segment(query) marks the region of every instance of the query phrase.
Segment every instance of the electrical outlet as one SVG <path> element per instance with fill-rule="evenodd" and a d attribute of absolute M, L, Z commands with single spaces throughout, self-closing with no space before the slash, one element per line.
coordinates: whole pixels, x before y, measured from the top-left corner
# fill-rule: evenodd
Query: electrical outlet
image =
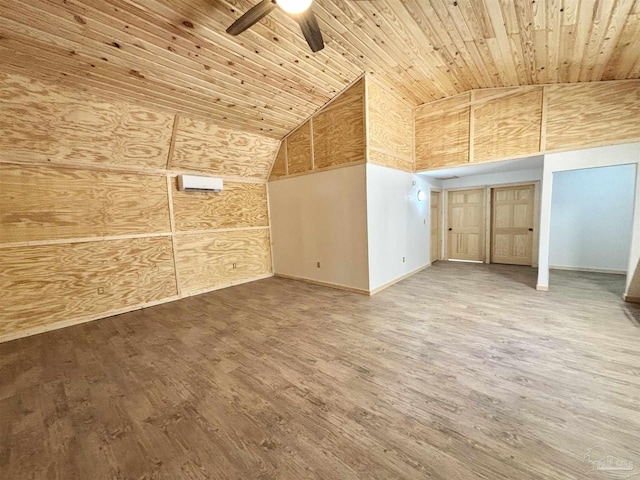
<path fill-rule="evenodd" d="M 237 264 L 235 263 L 233 263 L 232 266 L 233 269 L 236 269 L 237 268 Z"/>
<path fill-rule="evenodd" d="M 318 260 L 317 264 L 317 268 L 320 268 L 320 263 Z"/>
<path fill-rule="evenodd" d="M 406 257 L 402 257 L 402 262 L 405 263 L 406 261 Z"/>
<path fill-rule="evenodd" d="M 97 293 L 100 294 L 104 294 L 104 287 L 98 287 L 97 289 Z"/>

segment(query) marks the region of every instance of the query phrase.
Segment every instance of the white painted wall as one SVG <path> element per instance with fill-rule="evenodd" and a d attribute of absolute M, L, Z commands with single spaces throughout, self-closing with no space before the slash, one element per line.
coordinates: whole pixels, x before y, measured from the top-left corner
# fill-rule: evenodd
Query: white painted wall
<path fill-rule="evenodd" d="M 496 185 L 539 181 L 542 179 L 543 169 L 533 169 L 485 174 L 466 176 L 454 179 L 442 180 L 442 188 L 446 189 L 461 188 L 470 188 L 482 186 L 492 186 Z"/>
<path fill-rule="evenodd" d="M 429 196 L 430 188 L 440 183 L 421 176 L 369 163 L 366 167 L 367 204 L 369 250 L 369 283 L 371 291 L 428 265 L 430 261 L 430 251 Z M 418 190 L 425 192 L 426 200 L 418 201 Z"/>
<path fill-rule="evenodd" d="M 626 144 L 593 148 L 569 152 L 545 155 L 541 200 L 540 237 L 538 283 L 538 289 L 546 289 L 549 285 L 549 272 L 551 213 L 553 186 L 553 175 L 557 172 L 618 165 L 633 164 L 637 166 L 640 161 L 640 143 Z M 630 252 L 628 265 L 627 290 L 631 281 L 632 274 L 635 270 L 640 259 L 640 175 L 637 170 L 636 177 L 634 208 L 634 217 Z"/>
<path fill-rule="evenodd" d="M 551 268 L 558 267 L 626 272 L 628 267 L 629 253 L 631 241 L 636 171 L 636 165 L 630 164 L 615 166 L 556 172 L 553 176 L 553 192 L 551 204 L 550 248 L 549 263 Z"/>
<path fill-rule="evenodd" d="M 268 183 L 269 194 L 274 270 L 275 274 L 283 274 L 365 290 L 369 290 L 369 282 L 367 238 L 366 165 L 348 167 L 274 181 Z M 317 261 L 321 262 L 321 269 L 316 266 Z"/>

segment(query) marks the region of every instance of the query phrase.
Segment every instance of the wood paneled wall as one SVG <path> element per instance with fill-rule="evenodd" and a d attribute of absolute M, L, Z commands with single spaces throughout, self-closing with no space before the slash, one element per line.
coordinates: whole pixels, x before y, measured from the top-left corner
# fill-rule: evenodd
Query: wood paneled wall
<path fill-rule="evenodd" d="M 281 144 L 269 178 L 270 180 L 310 173 L 369 162 L 410 172 L 414 171 L 414 116 L 413 107 L 368 76 L 364 76 L 353 84 L 303 124 L 284 138 Z"/>
<path fill-rule="evenodd" d="M 365 80 L 363 76 L 303 124 L 284 138 L 281 144 L 269 178 L 270 180 L 315 172 L 362 163 L 366 162 L 365 109 Z"/>
<path fill-rule="evenodd" d="M 640 139 L 640 80 L 522 87 L 473 91 L 444 100 L 424 105 L 416 109 L 416 171 L 422 170 L 522 157 L 546 153 L 635 141 Z"/>
<path fill-rule="evenodd" d="M 272 275 L 266 181 L 279 141 L 266 137 L 218 128 L 214 125 L 85 96 L 16 76 L 1 76 L 0 81 L 0 102 L 3 114 L 0 119 L 0 341 L 102 317 Z M 223 177 L 225 184 L 222 193 L 187 193 L 178 191 L 176 175 L 184 171 Z"/>
<path fill-rule="evenodd" d="M 367 78 L 367 83 L 368 162 L 409 172 L 414 172 L 414 116 L 413 107 L 406 103 L 376 81 L 371 78 Z"/>

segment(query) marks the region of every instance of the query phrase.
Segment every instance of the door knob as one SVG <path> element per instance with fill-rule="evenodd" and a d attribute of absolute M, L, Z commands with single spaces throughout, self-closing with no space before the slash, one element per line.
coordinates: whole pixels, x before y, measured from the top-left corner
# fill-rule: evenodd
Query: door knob
<path fill-rule="evenodd" d="M 533 228 L 529 228 L 528 230 L 532 232 L 533 230 Z"/>
<path fill-rule="evenodd" d="M 449 231 L 452 231 L 452 228 L 448 228 Z"/>

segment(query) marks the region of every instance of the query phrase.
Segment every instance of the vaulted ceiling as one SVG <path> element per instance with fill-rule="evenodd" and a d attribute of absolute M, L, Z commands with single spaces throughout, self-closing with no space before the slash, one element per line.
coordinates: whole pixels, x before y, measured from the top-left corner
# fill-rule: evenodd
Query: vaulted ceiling
<path fill-rule="evenodd" d="M 315 0 L 313 7 L 325 37 L 326 49 L 312 55 L 295 22 L 279 9 L 239 37 L 228 36 L 224 29 L 259 0 L 3 0 L 0 4 L 0 71 L 25 74 L 80 89 L 99 90 L 108 96 L 214 121 L 224 127 L 260 132 L 280 138 L 364 72 L 368 71 L 415 106 L 471 89 L 516 85 L 640 78 L 640 0 Z"/>

